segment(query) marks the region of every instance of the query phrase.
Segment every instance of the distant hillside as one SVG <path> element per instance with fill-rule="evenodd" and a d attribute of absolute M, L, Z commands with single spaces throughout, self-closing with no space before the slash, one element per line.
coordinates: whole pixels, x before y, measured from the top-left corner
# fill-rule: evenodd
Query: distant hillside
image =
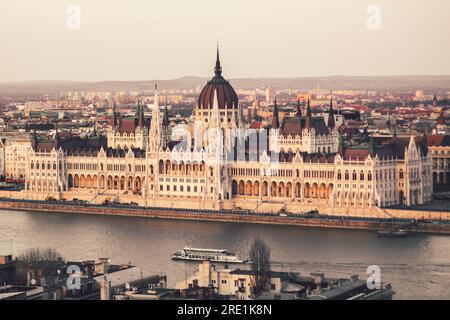
<path fill-rule="evenodd" d="M 420 89 L 438 93 L 450 91 L 450 76 L 406 76 L 372 77 L 338 76 L 325 77 L 287 78 L 253 78 L 231 79 L 229 80 L 236 89 L 245 89 L 264 88 L 271 85 L 277 89 L 314 89 L 318 87 L 322 89 L 331 90 L 365 90 L 399 92 L 412 91 Z M 76 81 L 51 81 L 5 82 L 0 82 L 0 95 L 29 95 L 52 94 L 58 93 L 64 91 L 139 91 L 152 89 L 156 81 L 161 89 L 187 89 L 194 88 L 199 85 L 202 86 L 210 79 L 199 77 L 184 77 L 179 79 L 167 80 L 127 81 L 82 82 Z"/>

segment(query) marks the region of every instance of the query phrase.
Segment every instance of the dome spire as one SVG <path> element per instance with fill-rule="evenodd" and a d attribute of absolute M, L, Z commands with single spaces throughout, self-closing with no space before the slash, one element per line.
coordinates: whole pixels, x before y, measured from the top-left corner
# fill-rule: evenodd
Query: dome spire
<path fill-rule="evenodd" d="M 217 43 L 217 53 L 215 69 L 214 69 L 216 77 L 221 77 L 222 72 L 222 68 L 220 62 L 219 47 L 219 43 Z"/>

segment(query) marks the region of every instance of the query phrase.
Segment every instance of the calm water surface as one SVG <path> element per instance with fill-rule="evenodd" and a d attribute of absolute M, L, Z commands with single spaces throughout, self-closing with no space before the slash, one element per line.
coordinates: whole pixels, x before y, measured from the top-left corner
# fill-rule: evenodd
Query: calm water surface
<path fill-rule="evenodd" d="M 93 216 L 10 211 L 0 210 L 0 254 L 12 252 L 17 255 L 29 247 L 53 247 L 63 254 L 66 260 L 95 259 L 105 256 L 111 258 L 111 262 L 119 264 L 129 262 L 155 273 L 165 272 L 168 276 L 168 284 L 172 285 L 190 275 L 197 267 L 196 263 L 171 261 L 169 254 L 186 246 L 229 249 L 246 258 L 252 241 L 257 236 L 261 237 L 272 247 L 272 260 L 283 264 L 274 263 L 275 267 L 280 270 L 305 273 L 321 271 L 330 276 L 347 276 L 357 273 L 365 279 L 367 266 L 375 264 L 381 267 L 383 282 L 391 282 L 396 292 L 395 299 L 450 299 L 450 237 L 442 236 L 417 235 L 402 239 L 378 238 L 374 232 L 346 230 L 333 230 L 278 226 L 224 223 L 159 220 L 140 218 Z"/>

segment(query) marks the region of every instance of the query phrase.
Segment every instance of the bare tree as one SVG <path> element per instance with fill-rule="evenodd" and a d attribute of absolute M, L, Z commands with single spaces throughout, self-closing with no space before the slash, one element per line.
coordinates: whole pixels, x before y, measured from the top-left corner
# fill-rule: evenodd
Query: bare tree
<path fill-rule="evenodd" d="M 251 261 L 252 269 L 255 273 L 255 278 L 254 289 L 255 293 L 265 289 L 270 281 L 270 273 L 271 269 L 270 262 L 271 249 L 261 238 L 257 237 L 253 242 L 252 246 L 249 253 L 249 257 Z"/>
<path fill-rule="evenodd" d="M 46 249 L 38 248 L 30 248 L 21 254 L 18 258 L 19 261 L 26 262 L 50 261 L 56 261 L 61 258 L 62 258 L 62 256 L 56 249 L 52 248 L 44 248 Z"/>

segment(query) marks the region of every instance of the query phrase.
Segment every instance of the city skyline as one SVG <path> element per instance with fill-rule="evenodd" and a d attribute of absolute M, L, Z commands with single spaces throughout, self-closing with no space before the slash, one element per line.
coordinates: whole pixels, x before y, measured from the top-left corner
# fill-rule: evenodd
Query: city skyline
<path fill-rule="evenodd" d="M 25 0 L 0 2 L 2 39 L 0 85 L 0 306 L 4 300 L 75 300 L 150 301 L 165 314 L 185 318 L 219 318 L 241 316 L 271 316 L 292 306 L 297 313 L 302 301 L 437 300 L 450 298 L 450 45 L 447 34 L 450 29 L 450 2 L 446 0 L 343 0 L 215 1 Z"/>
<path fill-rule="evenodd" d="M 409 1 L 343 1 L 338 4 L 328 0 L 323 0 L 316 3 L 286 0 L 275 4 L 255 4 L 230 1 L 218 11 L 216 5 L 201 0 L 194 5 L 176 1 L 155 4 L 138 1 L 133 7 L 124 10 L 118 2 L 57 1 L 47 0 L 37 3 L 24 0 L 17 3 L 2 4 L 3 17 L 0 28 L 8 31 L 4 36 L 0 60 L 7 61 L 0 75 L 0 82 L 44 80 L 97 81 L 166 80 L 189 76 L 205 77 L 209 75 L 216 42 L 219 38 L 228 78 L 278 78 L 335 76 L 450 75 L 449 53 L 450 47 L 443 39 L 450 25 L 448 21 L 449 4 L 445 1 L 436 1 L 431 5 L 421 0 L 417 0 L 412 7 Z M 70 27 L 74 15 L 73 4 L 79 8 L 80 25 Z M 373 8 L 374 4 L 379 10 L 379 15 Z"/>

